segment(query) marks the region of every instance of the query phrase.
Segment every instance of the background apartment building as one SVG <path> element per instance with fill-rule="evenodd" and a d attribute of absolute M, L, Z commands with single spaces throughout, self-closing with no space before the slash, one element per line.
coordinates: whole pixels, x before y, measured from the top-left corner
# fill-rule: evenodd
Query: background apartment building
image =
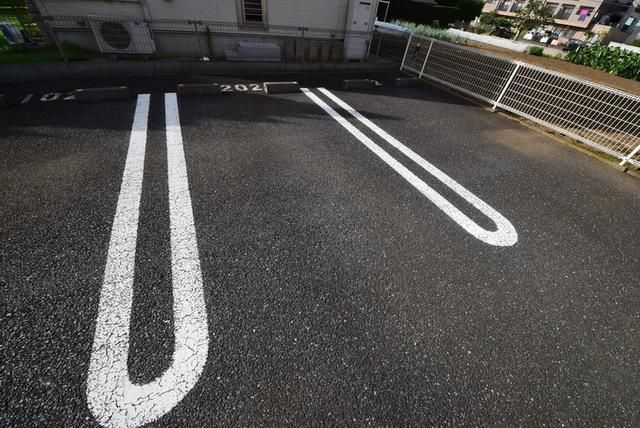
<path fill-rule="evenodd" d="M 559 34 L 560 38 L 555 43 L 561 44 L 570 39 L 577 39 L 595 42 L 604 39 L 618 38 L 616 30 L 627 22 L 625 18 L 629 10 L 636 10 L 632 0 L 553 0 L 545 2 L 553 17 L 554 24 L 545 28 Z M 526 5 L 527 0 L 486 0 L 483 10 L 484 14 L 493 12 L 506 17 L 515 17 L 520 10 Z"/>

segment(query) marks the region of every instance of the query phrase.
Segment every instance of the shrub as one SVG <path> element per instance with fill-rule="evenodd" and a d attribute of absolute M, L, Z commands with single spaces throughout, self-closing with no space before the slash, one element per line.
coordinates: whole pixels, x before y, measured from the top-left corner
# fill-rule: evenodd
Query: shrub
<path fill-rule="evenodd" d="M 602 70 L 619 76 L 637 80 L 640 80 L 640 54 L 631 51 L 599 45 L 587 45 L 579 48 L 569 53 L 565 59 L 573 63 L 587 66 L 596 69 Z"/>
<path fill-rule="evenodd" d="M 490 33 L 493 29 L 493 27 L 489 25 L 479 23 L 469 28 L 469 32 L 470 31 L 477 34 L 486 34 Z"/>
<path fill-rule="evenodd" d="M 541 57 L 544 56 L 544 49 L 541 47 L 537 46 L 533 46 L 529 48 L 529 53 L 530 55 L 539 56 Z"/>
<path fill-rule="evenodd" d="M 635 46 L 640 47 L 640 39 L 636 40 L 632 42 L 631 43 L 632 46 Z"/>

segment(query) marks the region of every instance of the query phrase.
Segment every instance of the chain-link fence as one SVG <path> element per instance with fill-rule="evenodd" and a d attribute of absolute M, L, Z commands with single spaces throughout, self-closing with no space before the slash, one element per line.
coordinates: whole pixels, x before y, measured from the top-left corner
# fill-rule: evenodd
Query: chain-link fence
<path fill-rule="evenodd" d="M 621 166 L 628 162 L 640 167 L 640 97 L 618 90 L 574 77 L 487 53 L 482 50 L 424 37 L 413 35 L 405 43 L 405 49 L 401 65 L 401 69 L 448 86 L 491 104 L 496 108 L 504 109 L 568 136 L 621 160 Z M 397 39 L 390 48 L 395 49 Z"/>
<path fill-rule="evenodd" d="M 401 62 L 407 45 L 407 38 L 387 33 L 376 31 L 372 37 L 370 52 L 369 58 L 374 59 L 386 59 Z"/>

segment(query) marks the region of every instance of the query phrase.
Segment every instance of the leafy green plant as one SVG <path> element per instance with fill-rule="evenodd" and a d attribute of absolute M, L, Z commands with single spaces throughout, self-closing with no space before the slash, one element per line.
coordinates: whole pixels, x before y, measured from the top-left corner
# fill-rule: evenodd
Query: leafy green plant
<path fill-rule="evenodd" d="M 1 31 L 0 33 L 0 52 L 7 51 L 9 48 L 8 42 L 7 42 L 2 33 Z"/>
<path fill-rule="evenodd" d="M 430 26 L 421 24 L 417 24 L 412 22 L 400 20 L 393 20 L 392 23 L 406 28 L 412 31 L 413 33 L 436 39 L 438 39 L 458 43 L 463 43 L 464 39 L 458 37 L 444 29 L 435 28 Z"/>
<path fill-rule="evenodd" d="M 569 53 L 565 59 L 573 63 L 582 65 L 607 72 L 619 76 L 637 80 L 640 80 L 640 54 L 631 51 L 599 45 L 585 45 Z"/>

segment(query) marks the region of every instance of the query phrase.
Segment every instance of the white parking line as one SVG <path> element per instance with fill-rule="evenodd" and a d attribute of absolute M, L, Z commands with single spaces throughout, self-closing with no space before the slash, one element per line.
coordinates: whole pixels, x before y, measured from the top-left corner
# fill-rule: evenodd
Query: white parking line
<path fill-rule="evenodd" d="M 302 87 L 302 92 L 313 101 L 399 174 L 470 234 L 488 244 L 496 246 L 512 246 L 517 242 L 518 238 L 517 232 L 511 223 L 494 209 L 443 172 L 394 138 L 326 89 L 320 88 L 321 92 L 352 115 L 370 129 L 404 154 L 488 217 L 495 223 L 497 230 L 489 231 L 481 227 L 413 173 L 340 115 L 331 107 L 308 89 Z"/>
<path fill-rule="evenodd" d="M 110 427 L 136 427 L 155 420 L 170 411 L 194 386 L 202 373 L 207 358 L 209 338 L 207 316 L 205 307 L 199 258 L 181 134 L 176 94 L 165 94 L 171 242 L 171 250 L 175 344 L 172 363 L 166 371 L 152 382 L 142 385 L 132 384 L 128 371 L 128 357 L 138 221 L 142 188 L 149 105 L 149 95 L 140 95 L 138 99 L 125 167 L 112 230 L 100 299 L 99 309 L 87 384 L 87 398 L 90 409 L 100 424 Z"/>

